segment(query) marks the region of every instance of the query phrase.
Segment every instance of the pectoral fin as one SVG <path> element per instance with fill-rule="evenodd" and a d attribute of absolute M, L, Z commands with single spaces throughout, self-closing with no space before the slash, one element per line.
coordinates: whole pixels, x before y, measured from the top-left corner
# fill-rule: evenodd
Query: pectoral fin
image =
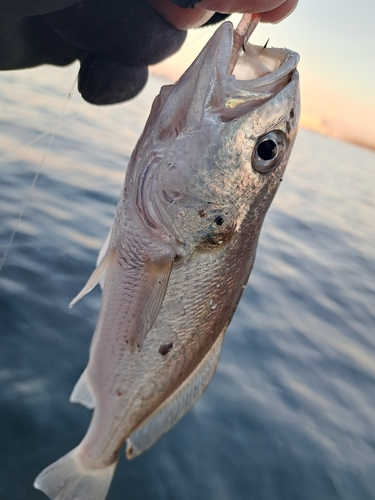
<path fill-rule="evenodd" d="M 164 299 L 167 288 L 172 267 L 173 260 L 160 264 L 156 264 L 151 261 L 146 261 L 138 271 L 138 282 L 135 287 L 131 305 L 130 316 L 132 319 L 132 326 L 130 330 L 128 339 L 131 346 L 141 347 L 146 336 L 152 327 L 158 315 Z"/>
<path fill-rule="evenodd" d="M 94 287 L 100 277 L 104 274 L 105 278 L 102 299 L 102 305 L 92 347 L 94 352 L 96 342 L 101 342 L 105 337 L 105 345 L 112 345 L 112 339 L 116 337 L 116 342 L 125 343 L 130 351 L 140 348 L 158 315 L 165 296 L 173 263 L 173 256 L 171 255 L 154 262 L 139 255 L 135 258 L 122 250 L 114 248 L 95 271 L 82 291 L 73 302 L 80 298 Z M 89 369 L 86 369 L 77 382 L 70 397 L 70 401 L 79 403 L 91 409 L 95 407 L 95 395 Z M 100 350 L 102 354 L 106 347 L 102 346 Z M 103 337 L 100 332 L 106 332 Z M 104 265 L 104 269 L 99 268 Z"/>
<path fill-rule="evenodd" d="M 105 266 L 105 276 L 103 289 L 101 309 L 96 331 L 93 342 L 100 342 L 104 339 L 114 338 L 116 343 L 120 342 L 125 344 L 124 348 L 132 350 L 136 348 L 140 348 L 147 334 L 150 330 L 161 308 L 167 288 L 175 254 L 166 251 L 163 257 L 161 252 L 153 259 L 146 255 L 143 247 L 137 246 L 126 248 L 119 246 L 113 248 L 103 264 L 98 267 Z M 98 281 L 100 270 L 97 276 L 95 271 L 86 286 L 78 296 L 77 299 L 89 291 Z"/>

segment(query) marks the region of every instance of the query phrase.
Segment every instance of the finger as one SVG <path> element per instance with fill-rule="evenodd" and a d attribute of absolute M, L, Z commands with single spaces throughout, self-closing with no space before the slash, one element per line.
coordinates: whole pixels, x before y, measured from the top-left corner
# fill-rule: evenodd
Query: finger
<path fill-rule="evenodd" d="M 261 18 L 261 22 L 268 23 L 277 23 L 281 21 L 291 14 L 295 9 L 298 3 L 298 0 L 286 0 L 281 6 L 269 12 L 264 13 Z"/>
<path fill-rule="evenodd" d="M 232 13 L 236 12 L 240 13 L 245 12 L 251 13 L 254 12 L 258 13 L 271 11 L 279 7 L 285 0 L 202 0 L 199 4 L 200 8 L 203 8 L 208 10 L 212 10 L 224 13 Z"/>
<path fill-rule="evenodd" d="M 100 105 L 113 104 L 128 100 L 136 96 L 146 84 L 148 76 L 148 70 L 146 66 L 136 67 L 127 65 L 99 54 L 90 54 L 82 61 L 78 79 L 78 89 L 84 99 L 92 104 Z"/>
<path fill-rule="evenodd" d="M 262 13 L 261 22 L 279 22 L 290 14 L 295 8 L 299 0 L 203 0 L 199 3 L 199 7 L 211 10 L 215 10 L 219 12 L 232 13 L 236 12 L 241 13 L 245 12 L 252 13 Z"/>
<path fill-rule="evenodd" d="M 85 53 L 79 48 L 66 43 L 48 26 L 43 21 L 40 17 L 36 16 L 19 20 L 13 24 L 11 29 L 0 30 L 0 70 L 7 70 L 31 67 L 43 64 L 67 65 Z"/>
<path fill-rule="evenodd" d="M 180 30 L 185 30 L 203 25 L 214 15 L 214 11 L 209 11 L 209 10 L 200 8 L 200 6 L 196 6 L 193 8 L 182 8 L 175 5 L 168 0 L 146 0 L 148 4 L 152 6 L 162 17 L 174 27 Z"/>
<path fill-rule="evenodd" d="M 79 0 L 46 0 L 35 2 L 28 0 L 14 0 L 10 1 L 1 2 L 0 21 L 0 31 L 5 26 L 9 26 L 17 22 L 24 17 L 37 16 L 63 9 L 79 2 Z"/>
<path fill-rule="evenodd" d="M 138 66 L 144 66 L 159 62 L 178 50 L 187 35 L 184 31 L 175 29 L 147 4 L 138 0 L 113 0 L 109 3 L 102 0 L 90 0 L 60 11 L 43 16 L 43 20 L 50 26 L 67 42 L 84 50 L 88 53 L 100 53 L 129 65 Z"/>
<path fill-rule="evenodd" d="M 211 18 L 214 12 L 229 13 L 241 12 L 256 13 L 262 13 L 262 22 L 274 22 L 280 21 L 292 12 L 297 4 L 298 0 L 202 0 L 197 3 L 196 0 L 145 0 L 171 24 L 178 29 L 187 29 L 200 26 L 206 22 Z M 193 8 L 187 8 L 189 4 L 193 5 L 196 4 Z M 171 3 L 171 1 L 183 7 L 179 7 Z"/>

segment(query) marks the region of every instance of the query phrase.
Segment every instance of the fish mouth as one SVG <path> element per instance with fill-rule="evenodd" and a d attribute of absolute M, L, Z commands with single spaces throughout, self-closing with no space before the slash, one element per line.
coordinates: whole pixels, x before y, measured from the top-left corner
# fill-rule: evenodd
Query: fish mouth
<path fill-rule="evenodd" d="M 222 46 L 224 57 L 220 58 L 222 79 L 216 93 L 217 101 L 221 117 L 224 121 L 231 120 L 256 108 L 263 103 L 271 99 L 288 86 L 290 82 L 298 79 L 297 66 L 300 56 L 295 52 L 288 49 L 253 45 L 248 40 L 241 50 L 233 69 L 232 75 L 228 73 L 228 67 L 232 67 L 234 30 L 232 24 L 227 21 L 218 29 L 222 30 L 219 42 Z"/>
<path fill-rule="evenodd" d="M 300 56 L 296 53 L 287 49 L 275 48 L 270 48 L 253 45 L 249 42 L 245 45 L 243 53 L 239 57 L 237 62 L 234 68 L 233 73 L 239 87 L 244 90 L 275 94 L 288 84 L 292 74 L 296 69 Z"/>

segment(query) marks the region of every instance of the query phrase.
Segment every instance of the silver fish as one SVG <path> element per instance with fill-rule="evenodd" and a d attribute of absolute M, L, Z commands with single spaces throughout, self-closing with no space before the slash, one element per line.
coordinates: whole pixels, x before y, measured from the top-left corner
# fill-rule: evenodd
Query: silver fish
<path fill-rule="evenodd" d="M 107 494 L 123 443 L 127 440 L 127 457 L 131 458 L 146 450 L 184 414 L 202 393 L 210 380 L 217 364 L 224 334 L 247 282 L 253 265 L 262 222 L 282 179 L 297 131 L 299 112 L 299 80 L 297 71 L 298 55 L 290 50 L 257 47 L 248 43 L 235 68 L 233 76 L 227 72 L 232 59 L 233 25 L 228 22 L 221 25 L 191 66 L 176 84 L 163 87 L 155 100 L 144 130 L 130 159 L 112 230 L 101 253 L 99 265 L 74 303 L 100 282 L 103 287 L 101 310 L 91 348 L 88 366 L 74 388 L 71 400 L 95 409 L 87 434 L 76 448 L 43 471 L 36 479 L 35 486 L 55 500 L 103 500 Z"/>

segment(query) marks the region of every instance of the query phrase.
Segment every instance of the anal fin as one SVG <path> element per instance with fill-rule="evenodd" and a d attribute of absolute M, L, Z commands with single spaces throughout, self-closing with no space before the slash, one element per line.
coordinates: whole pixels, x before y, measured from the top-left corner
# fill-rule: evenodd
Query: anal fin
<path fill-rule="evenodd" d="M 218 362 L 225 329 L 219 336 L 209 351 L 200 363 L 190 375 L 166 401 L 161 405 L 131 434 L 127 440 L 126 454 L 128 459 L 134 458 L 150 447 L 165 433 L 176 424 L 179 419 L 184 415 L 201 395 L 212 378 Z"/>
<path fill-rule="evenodd" d="M 95 399 L 89 386 L 87 378 L 87 372 L 85 369 L 75 385 L 69 400 L 72 403 L 79 403 L 88 408 L 92 410 L 95 406 Z"/>

